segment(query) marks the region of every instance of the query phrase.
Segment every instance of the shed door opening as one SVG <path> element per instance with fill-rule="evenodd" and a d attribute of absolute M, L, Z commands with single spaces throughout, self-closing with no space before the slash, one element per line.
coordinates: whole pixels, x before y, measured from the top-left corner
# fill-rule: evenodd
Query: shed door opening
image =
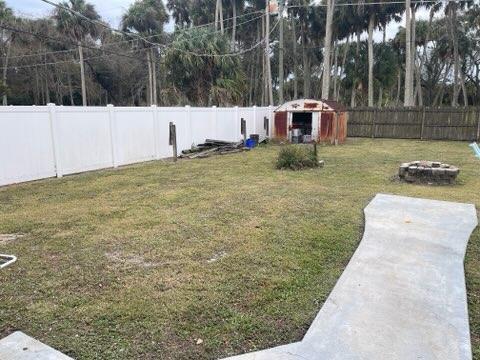
<path fill-rule="evenodd" d="M 307 143 L 312 141 L 312 113 L 306 112 L 295 112 L 292 117 L 291 138 L 293 143 Z"/>

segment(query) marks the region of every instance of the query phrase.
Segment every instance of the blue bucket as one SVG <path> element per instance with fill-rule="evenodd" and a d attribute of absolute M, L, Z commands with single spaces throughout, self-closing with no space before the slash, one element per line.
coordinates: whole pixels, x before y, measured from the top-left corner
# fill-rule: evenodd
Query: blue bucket
<path fill-rule="evenodd" d="M 247 139 L 245 143 L 245 147 L 252 149 L 253 148 L 257 145 L 256 144 L 255 140 L 254 140 L 250 138 L 248 139 Z"/>

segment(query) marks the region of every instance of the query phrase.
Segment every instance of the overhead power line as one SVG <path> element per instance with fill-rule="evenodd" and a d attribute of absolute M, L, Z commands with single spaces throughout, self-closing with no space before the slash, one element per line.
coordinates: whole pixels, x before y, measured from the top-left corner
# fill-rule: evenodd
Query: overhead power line
<path fill-rule="evenodd" d="M 8 69 L 20 69 L 37 67 L 42 66 L 46 66 L 55 65 L 74 62 L 79 62 L 79 60 L 75 59 L 70 59 L 66 60 L 62 60 L 50 62 L 45 62 L 33 64 L 23 65 L 11 65 L 6 68 Z M 109 56 L 111 55 L 109 54 L 103 54 L 105 55 L 101 55 L 89 57 L 84 59 L 84 61 L 85 61 L 102 58 Z M 140 52 L 146 50 L 146 48 L 141 48 L 143 49 L 140 49 L 129 51 L 131 53 Z M 0 69 L 5 69 L 5 67 L 0 67 Z"/>
<path fill-rule="evenodd" d="M 48 35 L 34 32 L 9 26 L 8 25 L 0 24 L 0 28 L 6 30 L 29 35 L 39 38 L 47 39 L 55 42 L 64 44 L 69 40 L 56 38 Z M 138 58 L 131 56 L 100 48 L 82 44 L 80 46 L 84 48 L 99 51 L 105 52 L 105 53 L 134 59 Z M 73 42 L 70 42 L 70 45 L 73 45 Z"/>
<path fill-rule="evenodd" d="M 229 57 L 238 56 L 252 51 L 256 48 L 265 43 L 266 39 L 265 37 L 252 46 L 241 51 L 231 53 L 219 54 L 199 54 L 199 53 L 183 49 L 179 49 L 172 46 L 168 47 L 181 52 L 189 54 L 193 56 L 208 57 Z M 64 42 L 64 40 L 54 38 L 43 34 L 35 33 L 22 29 L 18 29 L 8 26 L 0 25 L 0 28 L 30 35 L 38 37 L 42 37 L 54 41 Z M 29 68 L 39 66 L 54 65 L 71 62 L 77 62 L 78 60 L 71 59 L 69 60 L 58 61 L 46 63 L 45 62 L 33 64 L 15 66 L 15 65 L 8 66 L 7 68 L 16 68 L 14 69 Z M 138 59 L 135 57 L 114 52 L 100 48 L 90 47 L 91 46 L 80 45 L 85 48 L 106 52 L 107 55 L 92 57 L 84 60 L 101 58 L 111 54 L 129 58 Z M 271 35 L 279 23 L 278 19 L 268 34 Z M 149 48 L 140 49 L 129 51 L 130 52 L 137 52 L 146 50 Z M 4 69 L 6 67 L 0 67 L 0 69 Z"/>
<path fill-rule="evenodd" d="M 346 3 L 335 3 L 333 7 L 354 6 L 358 7 L 363 6 L 381 5 L 398 4 L 405 4 L 405 1 L 378 1 L 374 2 L 366 2 L 358 3 L 360 2 L 350 3 L 352 2 Z M 431 3 L 445 3 L 443 4 L 452 3 L 460 3 L 469 1 L 467 0 L 412 0 L 411 3 L 413 5 L 419 4 L 419 5 Z M 292 5 L 286 7 L 288 8 L 294 8 L 317 7 L 326 7 L 326 4 L 306 4 L 302 5 Z"/>
<path fill-rule="evenodd" d="M 199 53 L 182 49 L 176 48 L 170 45 L 159 44 L 159 43 L 149 41 L 148 39 L 136 33 L 132 33 L 117 29 L 114 28 L 102 22 L 95 20 L 93 20 L 74 10 L 62 5 L 49 0 L 39 0 L 41 1 L 63 10 L 67 11 L 84 20 L 92 24 L 97 25 L 110 30 L 110 31 L 122 34 L 126 36 L 133 37 L 141 40 L 152 46 L 162 48 L 166 48 L 173 49 L 177 51 L 187 53 L 193 56 L 204 57 L 227 57 L 238 56 L 248 52 L 254 49 L 263 43 L 263 40 L 252 47 L 248 49 L 242 51 L 222 54 L 217 54 Z M 206 27 L 206 24 L 202 25 Z"/>
<path fill-rule="evenodd" d="M 65 53 L 78 51 L 77 47 L 65 50 L 61 50 L 45 52 L 31 53 L 20 55 L 10 56 L 10 59 L 33 57 L 45 56 L 47 55 Z M 116 41 L 108 43 L 102 44 L 103 48 L 107 46 L 109 47 L 126 43 L 130 43 L 139 40 L 135 39 L 130 40 L 126 40 Z M 263 11 L 262 14 L 253 18 L 237 24 L 236 26 L 239 27 L 245 24 L 252 22 L 261 18 L 264 16 Z M 152 35 L 145 37 L 150 38 L 157 37 L 160 35 L 156 34 Z M 203 34 L 194 34 L 192 38 L 197 38 Z M 214 30 L 210 33 L 220 33 L 222 30 Z M 186 32 L 194 28 L 192 27 L 184 30 L 182 30 Z M 233 26 L 223 28 L 226 30 L 233 28 Z M 249 13 L 246 15 L 251 15 L 255 13 Z M 167 46 L 166 44 L 162 46 Z"/>
<path fill-rule="evenodd" d="M 58 3 L 48 0 L 39 0 L 46 3 L 59 9 L 69 12 L 87 22 L 94 25 L 102 27 L 114 32 L 127 36 L 136 38 L 141 40 L 150 45 L 159 46 L 160 44 L 150 41 L 146 38 L 138 34 L 129 32 L 114 28 L 100 21 L 91 19 L 80 13 L 68 7 Z"/>

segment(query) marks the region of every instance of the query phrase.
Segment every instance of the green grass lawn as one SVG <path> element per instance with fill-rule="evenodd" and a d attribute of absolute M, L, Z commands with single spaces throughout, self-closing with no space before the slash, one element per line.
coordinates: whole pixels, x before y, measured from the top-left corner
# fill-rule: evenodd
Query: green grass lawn
<path fill-rule="evenodd" d="M 0 234 L 17 233 L 26 235 L 16 240 L 0 243 L 0 252 L 18 255 L 18 262 L 0 272 L 0 337 L 19 329 L 77 359 L 211 359 L 300 340 L 360 242 L 363 226 L 363 209 L 377 192 L 472 203 L 480 209 L 480 164 L 465 142 L 431 142 L 396 140 L 349 139 L 346 145 L 335 147 L 320 146 L 320 156 L 326 163 L 324 168 L 296 172 L 275 170 L 276 146 L 268 146 L 244 153 L 174 163 L 160 161 L 7 187 L 0 188 Z M 400 162 L 423 159 L 438 160 L 457 165 L 462 169 L 456 186 L 410 185 L 393 180 Z M 465 263 L 474 358 L 480 359 L 480 232 L 477 228 L 470 241 Z"/>

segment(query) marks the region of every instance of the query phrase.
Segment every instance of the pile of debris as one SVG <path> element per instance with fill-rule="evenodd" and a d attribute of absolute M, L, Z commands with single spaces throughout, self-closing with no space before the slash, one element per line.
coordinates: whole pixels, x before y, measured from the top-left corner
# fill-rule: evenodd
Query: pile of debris
<path fill-rule="evenodd" d="M 207 139 L 204 143 L 193 147 L 187 150 L 183 150 L 180 156 L 182 158 L 194 159 L 195 158 L 205 158 L 211 156 L 209 155 L 218 154 L 222 155 L 227 154 L 240 152 L 246 150 L 250 150 L 249 148 L 245 147 L 243 141 L 235 142 L 226 141 L 220 140 Z"/>

